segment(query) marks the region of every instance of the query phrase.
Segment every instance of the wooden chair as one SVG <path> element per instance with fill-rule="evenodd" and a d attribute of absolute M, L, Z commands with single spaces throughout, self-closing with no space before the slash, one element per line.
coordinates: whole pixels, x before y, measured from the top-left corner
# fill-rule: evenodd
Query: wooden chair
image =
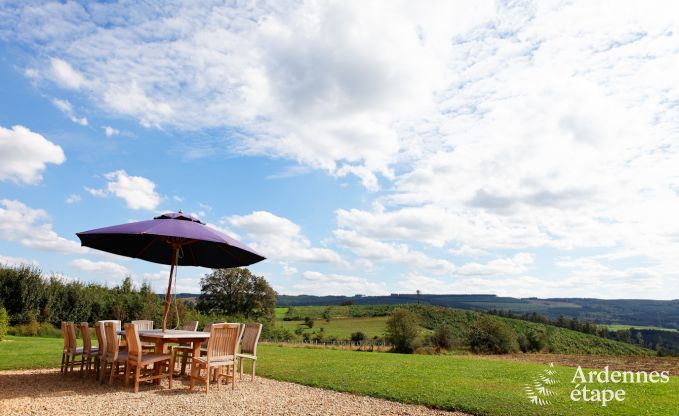
<path fill-rule="evenodd" d="M 154 320 L 135 320 L 130 323 L 137 325 L 137 331 L 148 331 L 154 329 Z M 142 348 L 149 350 L 155 350 L 155 344 L 151 342 L 142 342 Z"/>
<path fill-rule="evenodd" d="M 182 365 L 181 366 L 180 375 L 184 375 L 187 363 L 191 357 L 193 349 L 191 343 L 180 343 L 179 345 L 172 348 L 172 353 L 174 356 L 174 360 L 176 364 L 178 356 Z M 182 330 L 187 331 L 197 331 L 198 325 L 198 321 L 187 321 L 182 325 Z"/>
<path fill-rule="evenodd" d="M 81 336 L 83 340 L 83 363 L 85 366 L 85 372 L 89 372 L 91 369 L 92 361 L 94 361 L 94 366 L 97 367 L 99 363 L 98 347 L 93 347 L 91 341 L 91 336 L 89 331 L 89 327 L 87 322 L 80 322 L 80 328 Z M 81 363 L 81 377 L 85 374 L 83 371 L 83 366 Z"/>
<path fill-rule="evenodd" d="M 101 382 L 103 382 L 104 372 L 105 374 L 104 368 L 106 349 L 107 344 L 106 339 L 104 324 L 101 320 L 95 323 L 95 331 L 98 343 L 98 347 L 97 356 L 95 360 L 97 379 Z"/>
<path fill-rule="evenodd" d="M 69 345 L 69 339 L 66 328 L 66 322 L 62 320 L 61 325 L 61 331 L 64 341 L 62 353 L 61 367 L 60 372 L 65 374 L 65 370 L 67 366 L 67 361 Z"/>
<path fill-rule="evenodd" d="M 72 373 L 76 364 L 75 360 L 77 356 L 81 356 L 81 376 L 84 362 L 83 348 L 77 347 L 77 342 L 75 326 L 72 322 L 65 322 L 64 328 L 66 335 L 68 339 L 68 346 L 66 354 L 66 360 L 65 373 L 68 374 L 68 368 L 70 367 Z"/>
<path fill-rule="evenodd" d="M 251 379 L 254 382 L 257 356 L 256 352 L 258 343 L 262 330 L 262 324 L 258 323 L 247 323 L 244 327 L 241 345 L 241 351 L 236 355 L 240 361 L 240 380 L 242 380 L 243 373 L 244 361 L 246 359 L 252 360 Z"/>
<path fill-rule="evenodd" d="M 122 327 L 122 322 L 119 320 L 102 320 L 98 322 L 102 322 L 104 325 L 108 322 L 111 322 L 115 324 L 115 328 L 116 332 L 121 331 Z M 119 348 L 121 349 L 125 349 L 126 347 L 124 337 L 120 336 L 118 336 L 119 342 Z"/>
<path fill-rule="evenodd" d="M 120 351 L 119 347 L 120 345 L 120 341 L 117 334 L 116 324 L 113 322 L 105 322 L 104 326 L 105 330 L 106 344 L 106 352 L 104 358 L 104 364 L 103 368 L 105 373 L 108 365 L 110 365 L 110 371 L 108 384 L 112 385 L 115 374 L 119 375 L 121 373 L 120 368 L 121 363 L 126 366 L 127 360 L 127 351 Z"/>
<path fill-rule="evenodd" d="M 172 376 L 174 365 L 174 359 L 171 354 L 151 353 L 146 354 L 142 352 L 142 345 L 136 324 L 125 324 L 125 335 L 128 347 L 127 356 L 127 363 L 125 373 L 125 385 L 128 386 L 129 377 L 131 370 L 134 369 L 134 393 L 138 393 L 139 382 L 163 378 L 167 377 L 169 381 L 169 388 L 172 389 Z M 163 365 L 153 370 L 147 370 L 145 367 L 149 365 L 153 365 L 159 363 Z M 163 369 L 168 370 L 163 374 Z"/>
<path fill-rule="evenodd" d="M 231 370 L 226 372 L 231 374 L 232 390 L 235 386 L 236 362 L 236 352 L 240 335 L 240 324 L 228 324 L 212 324 L 208 341 L 206 355 L 192 358 L 190 386 L 190 390 L 192 390 L 197 379 L 205 382 L 205 389 L 206 395 L 209 391 L 210 374 L 213 368 L 225 367 Z M 204 378 L 199 375 L 202 369 L 206 369 L 206 374 Z M 225 375 L 219 374 L 220 377 Z"/>

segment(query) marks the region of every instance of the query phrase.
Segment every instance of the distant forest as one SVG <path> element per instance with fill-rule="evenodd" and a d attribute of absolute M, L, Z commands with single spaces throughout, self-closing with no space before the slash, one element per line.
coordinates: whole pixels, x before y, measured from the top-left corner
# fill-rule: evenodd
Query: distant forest
<path fill-rule="evenodd" d="M 277 295 L 277 307 L 294 306 L 311 306 L 338 305 L 349 302 L 357 305 L 402 304 L 419 303 L 481 311 L 510 311 L 516 314 L 535 313 L 546 316 L 552 319 L 557 319 L 561 316 L 601 324 L 620 324 L 636 326 L 653 326 L 674 329 L 679 329 L 679 300 L 649 300 L 635 299 L 613 300 L 586 298 L 554 298 L 546 299 L 501 297 L 489 294 L 453 295 L 405 294 L 393 294 L 389 296 L 317 296 L 301 295 L 297 296 Z"/>

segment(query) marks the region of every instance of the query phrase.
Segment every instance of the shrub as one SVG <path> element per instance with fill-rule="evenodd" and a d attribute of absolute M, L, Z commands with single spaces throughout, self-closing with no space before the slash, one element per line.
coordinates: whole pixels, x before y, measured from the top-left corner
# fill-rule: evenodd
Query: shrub
<path fill-rule="evenodd" d="M 525 334 L 520 334 L 517 338 L 519 346 L 522 352 L 539 352 L 546 348 L 547 344 L 547 335 L 545 331 L 533 328 L 529 328 Z"/>
<path fill-rule="evenodd" d="M 0 307 L 0 341 L 4 340 L 7 334 L 8 329 L 9 325 L 9 317 L 4 307 Z"/>
<path fill-rule="evenodd" d="M 519 347 L 516 334 L 508 325 L 498 319 L 493 318 L 485 315 L 480 315 L 473 324 L 469 333 L 469 344 L 473 353 L 501 354 L 505 354 L 518 351 Z"/>
<path fill-rule="evenodd" d="M 12 328 L 10 328 L 9 332 L 17 336 L 27 336 L 50 337 L 61 337 L 62 335 L 60 330 L 56 328 L 50 323 L 39 323 L 36 321 L 32 321 L 28 324 L 17 325 Z"/>
<path fill-rule="evenodd" d="M 431 347 L 419 347 L 415 349 L 414 353 L 420 355 L 436 355 L 437 353 L 436 349 L 435 349 Z"/>
<path fill-rule="evenodd" d="M 313 328 L 314 324 L 314 320 L 309 317 L 305 317 L 304 320 L 304 324 L 309 328 Z"/>
<path fill-rule="evenodd" d="M 358 331 L 351 334 L 351 341 L 355 343 L 361 343 L 365 341 L 367 337 L 366 337 L 365 333 L 361 332 L 362 331 Z"/>
<path fill-rule="evenodd" d="M 441 324 L 443 325 L 438 326 L 433 334 L 430 339 L 433 346 L 434 346 L 440 350 L 441 349 L 447 350 L 451 349 L 455 342 L 455 335 L 453 331 L 452 327 L 446 324 Z"/>
<path fill-rule="evenodd" d="M 386 341 L 393 344 L 393 352 L 402 353 L 412 353 L 415 348 L 415 340 L 418 334 L 417 316 L 412 312 L 406 309 L 396 308 L 391 314 L 386 323 L 385 337 Z"/>

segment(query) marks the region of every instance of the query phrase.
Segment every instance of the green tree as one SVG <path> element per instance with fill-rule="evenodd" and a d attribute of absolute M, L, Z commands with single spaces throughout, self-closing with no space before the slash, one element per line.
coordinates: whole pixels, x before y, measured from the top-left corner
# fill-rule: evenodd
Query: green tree
<path fill-rule="evenodd" d="M 9 317 L 4 307 L 0 307 L 0 341 L 4 340 L 7 334 L 7 332 L 9 324 Z"/>
<path fill-rule="evenodd" d="M 519 347 L 516 333 L 506 324 L 499 319 L 484 315 L 479 315 L 471 327 L 469 334 L 469 344 L 472 351 L 476 353 L 499 354 L 505 354 L 518 351 Z"/>
<path fill-rule="evenodd" d="M 451 349 L 455 341 L 455 336 L 452 326 L 445 324 L 443 324 L 438 326 L 431 337 L 432 344 L 438 349 L 442 349 L 447 350 Z"/>
<path fill-rule="evenodd" d="M 387 342 L 393 344 L 393 351 L 399 353 L 412 353 L 415 348 L 415 340 L 418 335 L 418 325 L 417 316 L 412 312 L 406 309 L 395 308 L 386 322 L 385 338 Z"/>
<path fill-rule="evenodd" d="M 367 338 L 367 337 L 364 332 L 358 331 L 351 334 L 351 341 L 355 343 L 360 343 L 364 342 Z"/>
<path fill-rule="evenodd" d="M 243 315 L 248 318 L 263 318 L 271 322 L 275 315 L 275 302 L 276 294 L 263 277 L 254 275 L 246 268 L 232 268 L 215 270 L 201 279 L 201 293 L 196 308 L 202 312 L 229 315 Z"/>

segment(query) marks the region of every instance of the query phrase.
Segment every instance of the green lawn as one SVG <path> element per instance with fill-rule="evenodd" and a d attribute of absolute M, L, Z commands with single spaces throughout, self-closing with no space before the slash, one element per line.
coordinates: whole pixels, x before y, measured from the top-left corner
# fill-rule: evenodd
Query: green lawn
<path fill-rule="evenodd" d="M 447 409 L 455 409 L 481 415 L 675 415 L 679 398 L 679 378 L 673 376 L 667 384 L 594 385 L 599 388 L 626 389 L 626 401 L 610 403 L 606 408 L 594 403 L 571 402 L 569 396 L 574 369 L 570 367 L 555 367 L 558 383 L 551 388 L 559 394 L 550 398 L 551 404 L 543 406 L 530 404 L 523 387 L 546 369 L 546 365 L 514 361 L 495 360 L 471 356 L 434 356 L 360 352 L 341 350 L 282 347 L 274 345 L 261 345 L 259 349 L 258 375 L 313 386 Z M 0 343 L 0 369 L 59 367 L 61 339 L 10 337 L 9 341 Z"/>
<path fill-rule="evenodd" d="M 671 328 L 666 328 L 651 326 L 626 325 L 621 324 L 613 324 L 609 325 L 605 325 L 609 331 L 616 331 L 628 329 L 633 328 L 640 330 L 653 330 L 673 332 L 679 332 L 675 329 Z"/>
<path fill-rule="evenodd" d="M 279 307 L 275 308 L 275 319 L 280 320 L 282 320 L 285 316 L 286 312 L 287 314 L 288 308 L 286 307 Z"/>
<path fill-rule="evenodd" d="M 433 407 L 459 410 L 482 415 L 676 415 L 679 398 L 679 378 L 673 376 L 668 384 L 641 385 L 637 384 L 595 385 L 599 388 L 626 389 L 627 399 L 621 403 L 609 403 L 605 408 L 593 403 L 573 402 L 569 399 L 575 369 L 571 367 L 555 367 L 559 383 L 551 388 L 559 394 L 551 399 L 551 405 L 541 406 L 530 404 L 523 387 L 546 369 L 545 365 L 522 362 L 485 359 L 481 357 L 408 355 L 337 350 L 281 347 L 266 345 L 261 347 L 261 361 L 258 365 L 258 373 L 263 376 L 312 386 L 373 396 L 402 402 L 421 404 Z"/>
<path fill-rule="evenodd" d="M 299 327 L 305 328 L 305 332 L 318 332 L 322 326 L 325 338 L 333 336 L 341 340 L 350 339 L 352 333 L 360 331 L 366 334 L 369 339 L 375 336 L 383 337 L 388 317 L 384 316 L 382 317 L 354 318 L 341 318 L 331 319 L 330 323 L 322 319 L 315 319 L 313 328 L 310 330 L 305 326 L 303 321 L 277 321 L 276 325 L 279 325 L 292 331 Z"/>
<path fill-rule="evenodd" d="M 61 353 L 63 346 L 63 339 L 59 338 L 21 337 L 8 336 L 7 340 L 0 342 L 0 370 L 32 368 L 52 368 L 60 366 L 61 358 Z"/>

